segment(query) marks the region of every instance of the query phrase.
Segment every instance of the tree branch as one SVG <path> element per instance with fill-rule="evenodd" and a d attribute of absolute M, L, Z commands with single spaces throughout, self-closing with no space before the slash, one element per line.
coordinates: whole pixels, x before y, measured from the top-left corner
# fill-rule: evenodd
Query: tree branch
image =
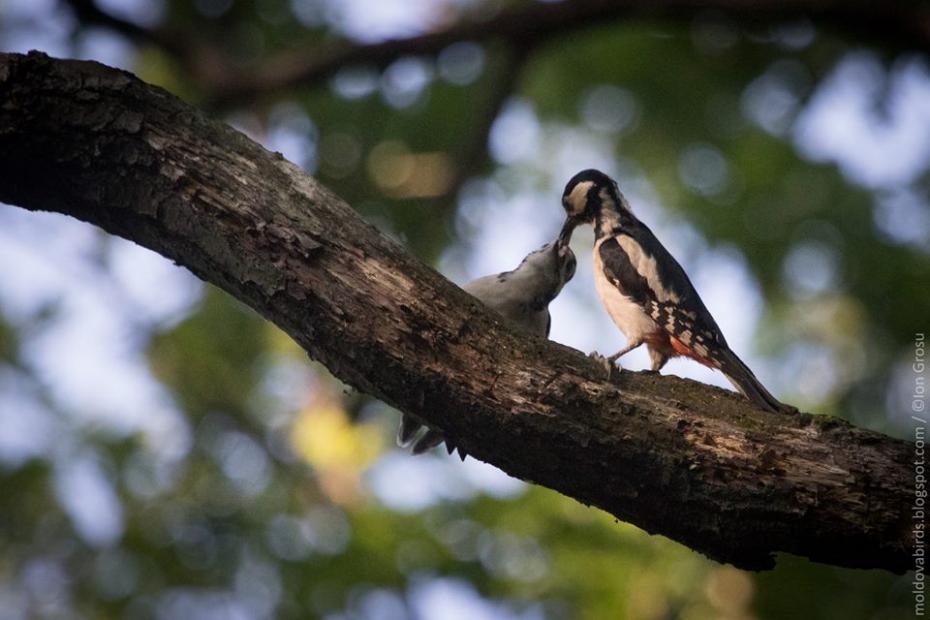
<path fill-rule="evenodd" d="M 276 94 L 299 85 L 315 84 L 348 65 L 367 64 L 382 67 L 403 55 L 435 55 L 453 43 L 465 40 L 475 41 L 504 40 L 513 48 L 537 46 L 555 37 L 569 34 L 579 29 L 623 19 L 650 19 L 669 22 L 685 22 L 709 13 L 724 15 L 746 25 L 776 24 L 801 19 L 809 19 L 827 29 L 833 29 L 895 49 L 913 49 L 925 52 L 930 51 L 930 8 L 921 3 L 871 2 L 860 0 L 568 0 L 554 3 L 533 2 L 504 10 L 488 20 L 463 20 L 442 30 L 408 38 L 361 45 L 340 41 L 327 45 L 304 46 L 282 52 L 251 67 L 242 67 L 233 72 L 223 73 L 224 81 L 213 84 L 214 101 L 227 106 L 247 102 L 261 95 Z"/>
<path fill-rule="evenodd" d="M 870 2 L 863 0 L 567 0 L 555 3 L 531 2 L 501 11 L 490 19 L 465 19 L 444 29 L 408 38 L 361 45 L 342 40 L 324 44 L 315 43 L 279 52 L 250 66 L 243 66 L 226 55 L 216 46 L 204 42 L 201 34 L 144 28 L 101 11 L 92 0 L 67 0 L 86 22 L 113 28 L 131 38 L 156 44 L 183 62 L 206 93 L 211 106 L 227 107 L 246 103 L 260 96 L 279 94 L 295 86 L 316 84 L 346 66 L 365 64 L 383 67 L 400 57 L 408 55 L 434 55 L 455 42 L 466 40 L 476 41 L 503 40 L 517 47 L 538 45 L 554 37 L 570 34 L 578 29 L 622 19 L 650 19 L 668 22 L 686 22 L 705 14 L 724 15 L 746 25 L 775 24 L 807 18 L 825 29 L 837 31 L 896 50 L 930 51 L 930 7 L 921 2 Z"/>
<path fill-rule="evenodd" d="M 146 27 L 110 14 L 99 8 L 94 0 L 65 0 L 81 22 L 104 27 L 119 33 L 138 44 L 150 45 L 161 49 L 190 74 L 199 86 L 206 89 L 208 97 L 213 97 L 211 90 L 225 83 L 240 70 L 236 62 L 220 47 L 201 33 L 186 29 L 161 26 Z"/>
<path fill-rule="evenodd" d="M 449 198 L 438 213 L 444 217 L 454 211 L 457 205 L 455 198 L 468 180 L 481 172 L 483 167 L 490 161 L 489 152 L 490 134 L 494 123 L 500 115 L 506 103 L 516 89 L 528 57 L 531 51 L 530 47 L 502 51 L 500 65 L 488 78 L 491 82 L 489 90 L 484 99 L 475 102 L 475 110 L 470 128 L 471 133 L 455 155 L 455 174 L 443 194 Z"/>
<path fill-rule="evenodd" d="M 186 41 L 188 37 L 177 32 L 170 32 L 160 28 L 148 28 L 115 16 L 100 9 L 94 0 L 65 0 L 81 22 L 105 27 L 115 31 L 137 42 L 146 42 L 162 48 L 169 53 L 181 57 L 186 56 L 190 47 Z"/>
<path fill-rule="evenodd" d="M 64 212 L 157 251 L 228 291 L 278 325 L 341 379 L 437 426 L 471 454 L 519 478 L 537 482 L 720 560 L 751 569 L 772 567 L 774 552 L 788 552 L 839 565 L 905 571 L 910 563 L 911 445 L 828 417 L 764 414 L 733 393 L 673 377 L 624 372 L 613 382 L 605 381 L 598 366 L 573 349 L 514 333 L 471 298 L 365 223 L 348 206 L 292 165 L 224 125 L 209 120 L 165 92 L 97 63 L 55 60 L 38 53 L 0 57 L 0 199 L 30 209 Z"/>

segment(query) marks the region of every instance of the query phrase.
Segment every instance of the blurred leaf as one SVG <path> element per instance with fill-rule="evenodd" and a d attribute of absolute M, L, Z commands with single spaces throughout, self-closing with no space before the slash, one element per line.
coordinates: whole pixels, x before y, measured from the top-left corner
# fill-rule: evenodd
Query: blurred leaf
<path fill-rule="evenodd" d="M 189 413 L 198 417 L 212 410 L 239 412 L 258 379 L 256 362 L 266 345 L 264 323 L 254 312 L 211 287 L 204 298 L 200 309 L 171 330 L 154 336 L 149 347 L 149 356 L 154 374 L 167 384 L 171 385 Z"/>

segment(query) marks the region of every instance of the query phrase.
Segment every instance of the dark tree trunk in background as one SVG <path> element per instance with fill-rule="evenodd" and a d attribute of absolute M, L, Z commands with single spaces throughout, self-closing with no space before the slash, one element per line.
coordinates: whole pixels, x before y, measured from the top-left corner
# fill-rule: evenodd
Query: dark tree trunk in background
<path fill-rule="evenodd" d="M 342 380 L 436 426 L 474 456 L 520 478 L 542 484 L 645 529 L 672 538 L 715 559 L 751 569 L 772 567 L 774 552 L 789 552 L 836 565 L 905 571 L 910 565 L 911 445 L 832 418 L 764 413 L 737 395 L 685 379 L 626 372 L 608 382 L 600 368 L 576 350 L 514 333 L 467 295 L 365 222 L 347 205 L 293 165 L 218 122 L 210 121 L 172 96 L 127 74 L 95 63 L 54 60 L 40 54 L 0 56 L 0 200 L 29 209 L 63 212 L 153 249 L 230 293 L 279 326 Z"/>

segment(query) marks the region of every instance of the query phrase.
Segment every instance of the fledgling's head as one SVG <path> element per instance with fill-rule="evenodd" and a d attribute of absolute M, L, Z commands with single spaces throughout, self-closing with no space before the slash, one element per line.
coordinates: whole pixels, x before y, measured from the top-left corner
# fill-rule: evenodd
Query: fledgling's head
<path fill-rule="evenodd" d="M 549 281 L 553 299 L 561 289 L 574 276 L 576 268 L 576 257 L 566 242 L 561 239 L 546 244 L 539 249 L 527 255 L 516 271 L 525 272 Z"/>
<path fill-rule="evenodd" d="M 559 238 L 561 242 L 566 243 L 575 227 L 583 223 L 593 223 L 605 211 L 619 215 L 623 213 L 631 213 L 630 207 L 614 180 L 599 170 L 587 169 L 578 173 L 567 183 L 562 196 L 562 204 L 566 212 L 567 218 Z"/>

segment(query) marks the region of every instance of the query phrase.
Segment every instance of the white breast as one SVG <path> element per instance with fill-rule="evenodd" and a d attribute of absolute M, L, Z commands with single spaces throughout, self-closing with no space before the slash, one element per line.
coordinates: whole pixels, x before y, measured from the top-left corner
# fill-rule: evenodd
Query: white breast
<path fill-rule="evenodd" d="M 640 339 L 651 333 L 657 331 L 659 327 L 640 305 L 627 296 L 620 293 L 608 280 L 604 274 L 603 265 L 600 256 L 599 248 L 604 239 L 600 239 L 594 245 L 594 278 L 596 290 L 607 312 L 617 326 L 629 340 Z"/>

